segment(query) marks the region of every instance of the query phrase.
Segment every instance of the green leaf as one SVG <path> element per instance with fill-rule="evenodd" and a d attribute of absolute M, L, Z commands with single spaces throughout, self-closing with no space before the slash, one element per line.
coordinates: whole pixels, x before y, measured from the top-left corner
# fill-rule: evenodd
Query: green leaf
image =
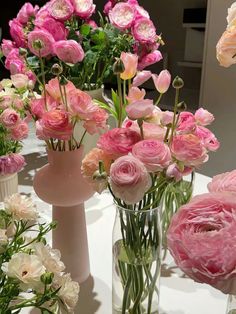
<path fill-rule="evenodd" d="M 80 33 L 84 36 L 90 35 L 89 34 L 91 29 L 90 25 L 86 24 L 83 24 L 80 29 Z"/>

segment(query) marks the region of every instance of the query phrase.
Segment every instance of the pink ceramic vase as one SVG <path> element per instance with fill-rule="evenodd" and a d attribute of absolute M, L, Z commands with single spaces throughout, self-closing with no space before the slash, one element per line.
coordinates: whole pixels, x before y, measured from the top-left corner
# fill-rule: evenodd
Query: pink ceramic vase
<path fill-rule="evenodd" d="M 84 205 L 84 201 L 88 200 L 94 193 L 92 189 L 84 179 L 81 173 L 81 164 L 83 153 L 83 147 L 77 150 L 64 152 L 48 150 L 48 164 L 43 167 L 36 173 L 33 184 L 35 191 L 39 198 L 48 203 L 53 205 L 53 219 L 58 223 L 57 228 L 53 230 L 52 239 L 53 248 L 59 249 L 61 253 L 63 262 L 65 263 L 67 272 L 71 273 L 72 279 L 81 283 L 89 277 L 90 273 L 87 235 Z"/>

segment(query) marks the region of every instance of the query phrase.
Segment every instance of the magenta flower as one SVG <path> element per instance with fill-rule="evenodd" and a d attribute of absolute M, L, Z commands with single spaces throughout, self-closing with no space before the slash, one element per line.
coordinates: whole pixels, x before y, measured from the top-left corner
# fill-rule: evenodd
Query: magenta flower
<path fill-rule="evenodd" d="M 39 8 L 38 6 L 33 7 L 31 3 L 25 3 L 20 10 L 17 15 L 17 19 L 22 25 L 27 24 L 27 23 L 31 17 L 35 16 Z"/>
<path fill-rule="evenodd" d="M 63 21 L 70 19 L 74 11 L 74 10 L 73 6 L 69 0 L 51 0 L 53 1 L 49 2 L 48 10 L 52 17 L 56 19 L 56 20 Z"/>
<path fill-rule="evenodd" d="M 23 156 L 19 154 L 15 153 L 11 153 L 11 154 L 4 156 L 0 156 L 0 175 L 8 175 L 13 174 L 18 172 L 23 168 L 25 164 L 25 160 Z"/>
<path fill-rule="evenodd" d="M 2 45 L 1 46 L 2 52 L 5 57 L 7 57 L 10 52 L 15 48 L 16 48 L 14 43 L 10 40 L 3 39 L 2 41 Z"/>
<path fill-rule="evenodd" d="M 138 70 L 140 70 L 140 71 L 149 66 L 158 62 L 163 59 L 161 52 L 158 50 L 156 50 L 146 55 L 139 61 L 138 66 Z"/>
<path fill-rule="evenodd" d="M 30 51 L 34 54 L 39 57 L 45 57 L 52 54 L 53 52 L 53 46 L 55 42 L 53 37 L 48 31 L 44 30 L 35 30 L 31 32 L 30 32 L 28 36 L 28 44 Z"/>
<path fill-rule="evenodd" d="M 84 19 L 87 19 L 91 17 L 91 16 L 94 12 L 96 7 L 93 3 L 93 0 L 71 0 L 75 9 L 75 14 Z"/>
<path fill-rule="evenodd" d="M 134 24 L 132 28 L 132 32 L 135 39 L 140 42 L 143 43 L 153 43 L 155 42 L 157 37 L 156 33 L 156 29 L 153 23 L 150 19 L 143 17 L 136 19 Z"/>
<path fill-rule="evenodd" d="M 131 27 L 135 19 L 135 12 L 134 7 L 127 3 L 119 2 L 121 3 L 117 3 L 109 12 L 109 17 L 111 24 L 118 28 L 122 30 L 124 30 Z"/>
<path fill-rule="evenodd" d="M 66 39 L 69 32 L 67 30 L 62 22 L 58 21 L 51 17 L 46 17 L 45 19 L 36 21 L 35 24 L 36 26 L 49 32 L 53 37 L 55 41 L 64 40 Z"/>
<path fill-rule="evenodd" d="M 14 19 L 9 22 L 10 30 L 10 34 L 16 45 L 18 47 L 26 48 L 27 47 L 26 38 L 22 24 L 16 19 Z"/>
<path fill-rule="evenodd" d="M 57 42 L 56 42 L 54 46 L 54 52 L 60 60 L 64 61 L 63 62 L 75 64 L 82 61 L 84 58 L 84 52 L 80 44 L 74 40 L 62 40 Z"/>

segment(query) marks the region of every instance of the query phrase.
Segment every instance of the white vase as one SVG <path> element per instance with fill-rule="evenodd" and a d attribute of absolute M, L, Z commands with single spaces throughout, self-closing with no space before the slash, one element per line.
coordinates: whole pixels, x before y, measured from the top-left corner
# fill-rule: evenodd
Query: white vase
<path fill-rule="evenodd" d="M 5 198 L 10 196 L 18 192 L 18 174 L 16 173 L 8 175 L 0 175 L 0 202 L 3 202 Z"/>

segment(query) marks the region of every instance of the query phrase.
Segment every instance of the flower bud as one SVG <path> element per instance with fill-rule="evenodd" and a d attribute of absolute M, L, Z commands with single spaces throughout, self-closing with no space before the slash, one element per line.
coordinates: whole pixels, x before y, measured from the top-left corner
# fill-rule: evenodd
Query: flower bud
<path fill-rule="evenodd" d="M 101 173 L 100 172 L 99 170 L 98 170 L 94 172 L 93 176 L 93 180 L 100 181 L 107 180 L 107 173 L 105 171 Z"/>
<path fill-rule="evenodd" d="M 20 238 L 17 238 L 16 242 L 20 247 L 23 243 L 24 244 L 25 241 L 23 237 L 18 237 Z"/>
<path fill-rule="evenodd" d="M 121 59 L 117 59 L 113 65 L 113 71 L 115 75 L 116 73 L 116 75 L 124 72 L 125 71 L 125 67 L 123 61 Z"/>
<path fill-rule="evenodd" d="M 19 54 L 24 57 L 27 56 L 28 53 L 26 49 L 24 48 L 19 48 Z"/>
<path fill-rule="evenodd" d="M 65 77 L 61 77 L 60 80 L 60 85 L 66 85 L 68 82 L 66 78 Z"/>
<path fill-rule="evenodd" d="M 182 80 L 183 79 L 177 76 L 174 80 L 172 84 L 172 86 L 176 89 L 180 89 L 184 87 L 184 81 Z"/>
<path fill-rule="evenodd" d="M 58 76 L 59 75 L 63 72 L 63 67 L 60 65 L 56 63 L 56 64 L 53 65 L 51 69 L 51 73 L 54 75 Z"/>
<path fill-rule="evenodd" d="M 179 112 L 186 111 L 187 110 L 187 106 L 185 102 L 183 101 L 177 104 L 177 109 Z"/>
<path fill-rule="evenodd" d="M 47 272 L 43 274 L 40 279 L 41 279 L 41 282 L 45 284 L 46 285 L 47 285 L 51 284 L 54 277 L 54 274 L 50 272 L 51 273 Z"/>

